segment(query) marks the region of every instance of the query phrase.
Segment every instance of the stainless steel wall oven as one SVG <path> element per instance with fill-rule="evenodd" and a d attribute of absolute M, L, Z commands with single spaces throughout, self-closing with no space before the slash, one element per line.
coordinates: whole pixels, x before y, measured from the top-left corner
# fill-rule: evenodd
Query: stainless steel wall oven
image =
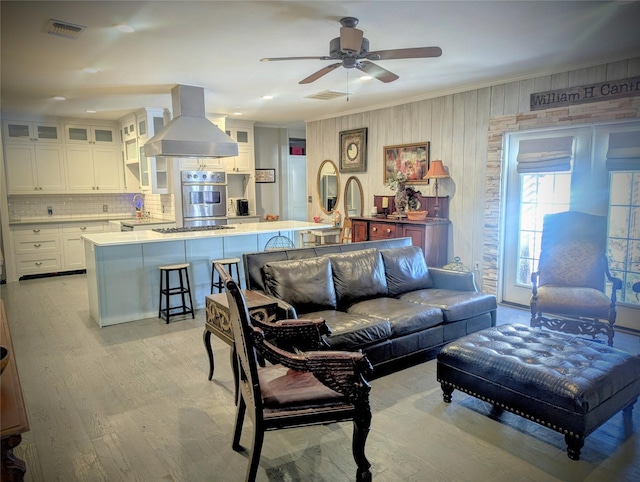
<path fill-rule="evenodd" d="M 225 172 L 211 171 L 181 171 L 182 198 L 183 210 L 183 223 L 185 227 L 226 224 L 226 209 L 227 191 L 226 176 Z"/>

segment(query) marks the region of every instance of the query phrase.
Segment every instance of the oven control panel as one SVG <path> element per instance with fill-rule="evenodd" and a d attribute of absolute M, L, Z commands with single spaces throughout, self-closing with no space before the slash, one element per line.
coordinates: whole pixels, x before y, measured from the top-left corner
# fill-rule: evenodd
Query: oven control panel
<path fill-rule="evenodd" d="M 181 171 L 181 175 L 182 183 L 194 183 L 201 184 L 205 183 L 226 184 L 226 173 L 223 171 Z"/>

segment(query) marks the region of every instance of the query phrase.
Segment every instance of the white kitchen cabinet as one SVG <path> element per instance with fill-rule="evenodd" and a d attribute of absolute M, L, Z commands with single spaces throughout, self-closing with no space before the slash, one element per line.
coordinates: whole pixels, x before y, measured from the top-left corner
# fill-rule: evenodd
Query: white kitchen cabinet
<path fill-rule="evenodd" d="M 182 158 L 180 161 L 180 166 L 181 170 L 188 170 L 211 171 L 224 171 L 226 168 L 225 160 L 226 161 L 230 158 Z"/>
<path fill-rule="evenodd" d="M 163 156 L 157 157 L 146 157 L 144 153 L 144 148 L 142 145 L 139 150 L 139 159 L 140 187 L 141 191 L 146 193 L 161 194 L 166 194 L 170 192 L 170 170 L 171 162 L 169 158 Z"/>
<path fill-rule="evenodd" d="M 61 237 L 63 260 L 63 269 L 68 270 L 80 270 L 85 269 L 85 258 L 83 234 L 90 233 L 105 232 L 109 231 L 108 222 L 90 222 L 86 223 L 71 223 L 63 224 L 61 228 Z"/>
<path fill-rule="evenodd" d="M 5 144 L 5 155 L 7 179 L 7 189 L 9 194 L 48 194 L 65 191 L 65 183 L 64 164 L 62 147 L 54 144 L 34 145 L 13 142 Z"/>
<path fill-rule="evenodd" d="M 66 146 L 67 168 L 68 190 L 74 192 L 122 192 L 122 180 L 120 154 L 117 148 L 101 146 L 94 147 L 90 146 L 73 145 Z"/>
<path fill-rule="evenodd" d="M 236 173 L 249 173 L 253 171 L 255 166 L 254 141 L 254 133 L 253 122 L 245 122 L 228 120 L 227 124 L 226 133 L 238 143 L 238 155 L 233 157 L 223 158 L 227 173 L 231 174 Z"/>
<path fill-rule="evenodd" d="M 93 125 L 69 124 L 65 124 L 65 142 L 72 144 L 85 144 L 118 147 L 117 130 L 116 126 Z"/>
<path fill-rule="evenodd" d="M 62 259 L 60 246 L 59 225 L 52 225 L 45 224 L 41 225 L 17 226 L 11 228 L 15 266 L 17 277 L 61 271 L 62 267 Z"/>
<path fill-rule="evenodd" d="M 42 122 L 18 121 L 3 121 L 3 137 L 5 142 L 18 142 L 31 143 L 35 142 L 44 143 L 61 143 L 61 124 Z"/>

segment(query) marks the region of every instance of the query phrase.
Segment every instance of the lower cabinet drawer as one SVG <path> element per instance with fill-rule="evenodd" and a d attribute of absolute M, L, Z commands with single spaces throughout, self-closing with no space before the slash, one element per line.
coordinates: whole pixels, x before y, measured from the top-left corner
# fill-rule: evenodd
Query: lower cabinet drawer
<path fill-rule="evenodd" d="M 59 252 L 59 241 L 58 237 L 52 238 L 45 238 L 29 236 L 30 237 L 25 236 L 23 237 L 14 237 L 14 251 L 16 255 L 23 255 L 41 253 L 54 253 Z"/>
<path fill-rule="evenodd" d="M 388 239 L 397 237 L 396 234 L 397 230 L 395 225 L 393 225 L 386 223 L 370 223 L 369 240 L 382 239 Z"/>
<path fill-rule="evenodd" d="M 16 256 L 16 269 L 19 276 L 32 274 L 49 273 L 60 271 L 62 267 L 61 258 L 60 254 L 54 253 L 55 254 L 40 256 Z"/>

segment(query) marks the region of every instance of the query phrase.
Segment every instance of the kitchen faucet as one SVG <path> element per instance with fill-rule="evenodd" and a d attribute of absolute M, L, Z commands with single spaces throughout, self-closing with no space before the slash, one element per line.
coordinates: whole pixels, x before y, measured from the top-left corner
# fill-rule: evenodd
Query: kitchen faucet
<path fill-rule="evenodd" d="M 137 212 L 143 212 L 144 204 L 144 198 L 141 194 L 137 194 L 133 196 L 132 202 L 133 202 Z"/>

